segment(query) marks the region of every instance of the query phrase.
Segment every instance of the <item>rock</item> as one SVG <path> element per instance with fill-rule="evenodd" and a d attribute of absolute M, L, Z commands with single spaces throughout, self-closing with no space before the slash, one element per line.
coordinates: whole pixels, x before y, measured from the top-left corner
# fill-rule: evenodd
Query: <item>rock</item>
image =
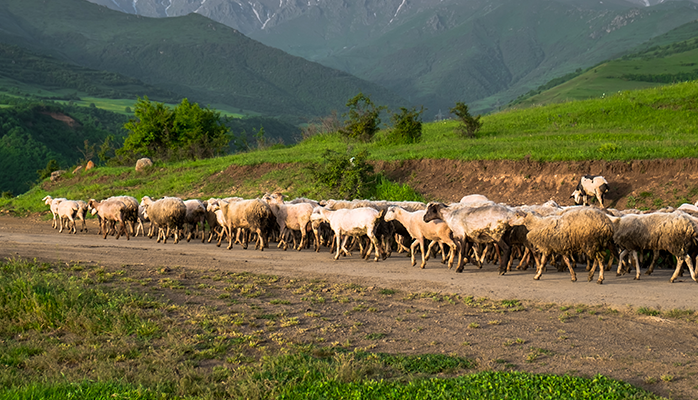
<path fill-rule="evenodd" d="M 137 161 L 135 168 L 136 171 L 141 171 L 147 168 L 152 166 L 153 164 L 152 160 L 146 157 L 147 158 L 142 158 L 138 160 Z"/>
<path fill-rule="evenodd" d="M 50 181 L 53 182 L 57 181 L 60 176 L 66 172 L 65 170 L 58 170 L 53 172 L 52 172 L 50 177 Z"/>
<path fill-rule="evenodd" d="M 81 166 L 77 166 L 72 172 L 74 174 L 78 173 L 81 169 L 82 171 L 83 166 L 79 165 Z"/>
<path fill-rule="evenodd" d="M 95 167 L 95 166 L 94 162 L 90 160 L 91 161 L 88 161 L 85 167 L 85 171 L 87 171 Z"/>

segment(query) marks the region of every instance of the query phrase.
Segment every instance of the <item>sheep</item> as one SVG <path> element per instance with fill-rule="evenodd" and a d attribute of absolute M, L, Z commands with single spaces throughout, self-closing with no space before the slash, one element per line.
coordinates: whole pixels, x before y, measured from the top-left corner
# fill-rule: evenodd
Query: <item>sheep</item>
<path fill-rule="evenodd" d="M 636 274 L 635 280 L 640 280 L 640 269 L 637 252 L 648 249 L 654 251 L 654 257 L 648 270 L 650 274 L 659 254 L 659 250 L 666 250 L 676 257 L 677 261 L 676 269 L 670 280 L 672 284 L 680 274 L 683 261 L 687 264 L 693 280 L 697 282 L 696 273 L 689 252 L 695 248 L 695 241 L 698 236 L 698 228 L 690 216 L 680 211 L 671 213 L 655 213 L 649 214 L 627 215 L 613 219 L 615 230 L 613 240 L 622 250 L 619 260 L 624 258 L 625 253 L 630 252 L 635 262 Z M 622 261 L 619 261 L 617 274 L 620 276 Z"/>
<path fill-rule="evenodd" d="M 75 201 L 71 200 L 64 200 L 59 203 L 57 207 L 57 212 L 59 224 L 60 226 L 59 233 L 62 233 L 64 226 L 63 219 L 65 219 L 69 229 L 69 233 L 77 233 L 75 219 L 78 212 L 80 208 L 79 204 Z"/>
<path fill-rule="evenodd" d="M 438 202 L 432 202 L 427 205 L 427 209 L 423 219 L 426 222 L 438 219 L 445 221 L 453 232 L 453 236 L 459 245 L 460 251 L 457 272 L 463 272 L 462 258 L 465 253 L 467 239 L 475 243 L 496 243 L 499 249 L 503 252 L 500 258 L 499 273 L 505 274 L 511 251 L 511 247 L 505 234 L 514 226 L 522 223 L 516 212 L 512 209 L 506 206 L 498 204 L 488 204 L 472 207 L 467 204 L 456 204 L 448 206 Z"/>
<path fill-rule="evenodd" d="M 287 230 L 292 231 L 300 231 L 301 235 L 301 240 L 296 249 L 299 251 L 305 246 L 307 239 L 307 231 L 310 224 L 310 217 L 314 208 L 312 204 L 307 202 L 302 202 L 294 204 L 288 204 L 284 203 L 282 193 L 274 193 L 268 196 L 268 202 L 279 226 L 281 240 L 279 244 L 284 246 L 284 250 L 287 250 L 289 244 L 284 240 L 284 235 Z M 316 237 L 316 243 L 320 238 Z"/>
<path fill-rule="evenodd" d="M 351 254 L 345 247 L 348 236 L 342 242 L 341 240 L 343 235 L 358 236 L 367 235 L 375 249 L 375 261 L 378 261 L 380 257 L 380 245 L 374 232 L 378 221 L 382 219 L 385 214 L 384 211 L 378 211 L 373 208 L 367 207 L 363 207 L 351 209 L 330 210 L 325 207 L 319 206 L 313 210 L 312 219 L 328 222 L 335 235 L 337 250 L 334 259 L 338 260 L 341 253 L 351 256 Z"/>
<path fill-rule="evenodd" d="M 204 231 L 203 225 L 205 220 L 206 208 L 201 200 L 194 199 L 184 201 L 186 208 L 186 214 L 184 223 L 187 225 L 188 229 L 187 238 L 188 243 L 191 239 L 193 230 L 194 232 L 194 236 L 198 235 L 199 224 Z M 205 239 L 205 235 L 202 231 L 202 244 Z"/>
<path fill-rule="evenodd" d="M 576 275 L 569 258 L 573 253 L 582 253 L 593 259 L 594 263 L 589 273 L 589 282 L 593 278 L 596 266 L 599 265 L 600 276 L 597 283 L 602 284 L 604 279 L 603 252 L 613 241 L 613 224 L 607 215 L 600 210 L 589 207 L 577 207 L 566 211 L 558 215 L 540 216 L 534 212 L 526 213 L 524 219 L 524 225 L 528 229 L 527 240 L 542 253 L 534 279 L 539 280 L 543 272 L 547 257 L 554 253 L 560 254 L 569 268 L 572 282 L 576 281 Z"/>
<path fill-rule="evenodd" d="M 146 235 L 144 231 L 144 226 L 143 224 L 150 221 L 145 211 L 146 210 L 145 206 L 139 204 L 138 211 L 138 223 L 136 227 L 136 231 L 133 237 L 137 237 L 139 231 L 144 236 Z M 149 236 L 153 237 L 152 236 L 150 232 L 151 228 L 155 227 L 152 224 L 150 228 L 149 226 Z"/>
<path fill-rule="evenodd" d="M 588 196 L 595 196 L 601 205 L 601 208 L 605 208 L 604 201 L 605 195 L 609 189 L 608 183 L 603 176 L 599 176 L 583 175 L 580 180 L 575 191 L 571 194 L 570 198 L 574 199 L 575 205 L 582 205 L 586 206 L 589 205 L 588 200 Z"/>
<path fill-rule="evenodd" d="M 388 209 L 384 218 L 387 221 L 397 220 L 406 228 L 409 233 L 415 240 L 410 249 L 411 261 L 413 266 L 416 264 L 414 254 L 416 245 L 419 245 L 422 257 L 422 261 L 420 266 L 423 270 L 429 257 L 432 246 L 437 243 L 442 246 L 444 244 L 448 245 L 450 249 L 449 262 L 448 260 L 449 269 L 452 268 L 457 246 L 453 238 L 452 232 L 446 223 L 440 220 L 434 220 L 431 222 L 424 222 L 423 217 L 427 210 L 422 210 L 410 212 L 398 207 L 393 206 Z M 425 239 L 433 242 L 429 246 L 429 250 L 425 251 Z M 446 262 L 445 256 L 442 250 L 442 258 L 444 264 Z"/>
<path fill-rule="evenodd" d="M 112 196 L 106 200 L 116 200 L 121 201 L 125 204 L 126 208 L 124 216 L 125 220 L 131 231 L 131 235 L 135 234 L 135 230 L 138 223 L 138 213 L 139 203 L 137 199 L 131 196 L 122 195 L 120 196 Z"/>
<path fill-rule="evenodd" d="M 257 240 L 256 247 L 261 251 L 268 246 L 267 241 L 268 235 L 275 221 L 275 219 L 270 207 L 266 202 L 260 199 L 232 201 L 221 200 L 217 204 L 209 205 L 210 210 L 214 212 L 220 209 L 223 219 L 222 227 L 223 225 L 228 233 L 229 243 L 227 249 L 230 250 L 233 245 L 233 237 L 232 232 L 239 228 L 247 229 L 257 234 Z M 243 248 L 247 249 L 247 242 L 243 241 Z M 217 245 L 220 246 L 222 236 L 221 234 Z"/>
<path fill-rule="evenodd" d="M 458 203 L 465 204 L 473 205 L 476 204 L 493 204 L 495 203 L 486 197 L 486 196 L 478 194 L 473 194 L 471 195 L 467 195 L 461 198 L 460 202 Z"/>
<path fill-rule="evenodd" d="M 156 242 L 160 242 L 162 236 L 164 245 L 165 245 L 170 234 L 170 230 L 173 230 L 175 244 L 179 243 L 179 233 L 183 228 L 186 215 L 186 206 L 181 199 L 174 197 L 167 197 L 154 201 L 149 196 L 144 196 L 141 201 L 141 205 L 145 207 L 144 215 L 151 219 L 151 224 L 155 224 L 158 228 L 158 236 Z"/>
<path fill-rule="evenodd" d="M 110 229 L 107 225 L 115 225 L 118 221 L 120 224 L 120 228 L 115 232 L 117 241 L 123 231 L 129 241 L 129 234 L 126 228 L 125 219 L 124 215 L 127 213 L 127 206 L 122 201 L 113 199 L 109 200 L 97 201 L 91 198 L 88 202 L 88 208 L 94 216 L 95 213 L 99 216 L 101 228 L 105 240 Z"/>
<path fill-rule="evenodd" d="M 58 210 L 58 204 L 67 199 L 63 198 L 52 198 L 52 196 L 45 196 L 42 200 L 44 204 L 49 205 L 51 213 L 53 218 L 52 223 L 52 228 L 58 228 L 57 220 Z"/>
<path fill-rule="evenodd" d="M 85 220 L 87 212 L 88 212 L 88 206 L 86 202 L 82 200 L 75 200 L 78 204 L 78 210 L 76 215 L 77 219 L 81 221 L 82 222 L 82 226 L 80 230 L 81 233 L 84 229 L 84 231 L 87 232 L 86 220 Z"/>

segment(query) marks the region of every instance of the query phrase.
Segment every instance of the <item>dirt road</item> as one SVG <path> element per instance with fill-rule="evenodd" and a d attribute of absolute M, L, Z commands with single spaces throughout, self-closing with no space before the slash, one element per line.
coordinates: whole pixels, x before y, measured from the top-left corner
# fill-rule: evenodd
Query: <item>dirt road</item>
<path fill-rule="evenodd" d="M 496 266 L 488 265 L 479 270 L 469 264 L 461 274 L 448 269 L 437 260 L 431 259 L 424 270 L 411 266 L 408 258 L 403 254 L 395 254 L 384 262 L 364 261 L 356 255 L 335 261 L 327 251 L 317 253 L 307 250 L 299 252 L 269 248 L 262 252 L 236 246 L 231 250 L 198 241 L 162 244 L 143 237 L 116 240 L 111 236 L 105 240 L 98 236 L 95 221 L 88 221 L 89 233 L 67 234 L 51 229 L 50 222 L 29 218 L 22 219 L 4 216 L 0 220 L 0 257 L 19 257 L 51 261 L 88 261 L 108 265 L 124 265 L 175 266 L 194 269 L 218 269 L 295 277 L 314 277 L 336 281 L 416 292 L 424 291 L 485 297 L 495 300 L 508 299 L 531 300 L 564 304 L 604 305 L 620 309 L 646 307 L 660 310 L 697 309 L 698 283 L 692 281 L 687 273 L 672 284 L 668 282 L 673 271 L 666 269 L 656 270 L 652 276 L 642 275 L 641 281 L 635 281 L 632 275 L 616 276 L 613 271 L 607 271 L 604 285 L 586 281 L 586 274 L 581 265 L 577 268 L 579 281 L 572 283 L 568 272 L 559 273 L 550 268 L 539 281 L 532 280 L 533 270 L 510 272 L 503 276 L 498 275 Z"/>

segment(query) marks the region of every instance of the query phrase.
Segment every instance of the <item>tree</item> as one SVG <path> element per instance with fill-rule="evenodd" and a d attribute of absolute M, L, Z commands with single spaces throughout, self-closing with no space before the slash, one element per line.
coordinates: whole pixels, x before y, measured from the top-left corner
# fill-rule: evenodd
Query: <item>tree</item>
<path fill-rule="evenodd" d="M 138 99 L 134 112 L 137 119 L 132 119 L 123 126 L 130 132 L 122 148 L 118 150 L 117 154 L 122 156 L 130 154 L 137 156 L 146 156 L 151 158 L 169 160 L 192 159 L 212 157 L 223 153 L 227 147 L 230 140 L 229 130 L 221 121 L 220 113 L 206 108 L 202 109 L 198 104 L 189 102 L 186 98 L 173 110 L 167 107 L 162 103 L 153 103 L 146 97 Z"/>
<path fill-rule="evenodd" d="M 377 106 L 371 101 L 369 97 L 360 92 L 360 93 L 348 101 L 346 105 L 350 109 L 344 116 L 348 117 L 346 122 L 344 128 L 340 130 L 340 133 L 348 137 L 366 142 L 370 141 L 379 129 L 380 122 L 379 113 L 387 107 L 383 106 Z"/>
<path fill-rule="evenodd" d="M 400 113 L 393 113 L 391 117 L 393 124 L 393 130 L 390 135 L 392 140 L 396 142 L 409 144 L 413 143 L 417 143 L 421 140 L 422 130 L 422 121 L 421 116 L 424 110 L 423 106 L 418 112 L 415 107 L 409 110 L 401 106 Z"/>
<path fill-rule="evenodd" d="M 455 114 L 458 118 L 461 123 L 457 128 L 456 131 L 460 133 L 461 135 L 466 136 L 473 138 L 482 126 L 482 122 L 480 121 L 481 115 L 477 115 L 476 117 L 472 117 L 469 112 L 468 106 L 461 102 L 456 102 L 456 106 L 450 109 L 450 113 Z"/>

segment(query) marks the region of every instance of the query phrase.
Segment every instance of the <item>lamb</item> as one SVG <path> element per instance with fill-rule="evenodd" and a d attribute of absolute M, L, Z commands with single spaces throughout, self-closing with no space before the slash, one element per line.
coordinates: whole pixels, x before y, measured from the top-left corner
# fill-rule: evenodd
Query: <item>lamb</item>
<path fill-rule="evenodd" d="M 69 200 L 64 200 L 59 203 L 57 207 L 57 212 L 59 224 L 60 226 L 59 233 L 62 233 L 64 226 L 63 219 L 65 219 L 69 229 L 69 233 L 77 233 L 75 219 L 80 208 L 79 204 L 75 201 Z"/>
<path fill-rule="evenodd" d="M 462 258 L 465 253 L 467 239 L 475 243 L 497 243 L 498 249 L 503 252 L 500 258 L 499 273 L 504 275 L 510 257 L 511 247 L 506 234 L 511 227 L 522 223 L 521 218 L 514 210 L 506 206 L 498 204 L 488 204 L 472 207 L 467 204 L 455 204 L 447 207 L 444 203 L 433 202 L 428 204 L 423 220 L 427 222 L 437 219 L 445 221 L 453 232 L 453 236 L 460 248 L 460 253 L 457 272 L 463 272 Z"/>
<path fill-rule="evenodd" d="M 596 266 L 599 266 L 600 275 L 597 283 L 602 284 L 604 279 L 603 252 L 613 241 L 613 224 L 607 215 L 600 210 L 588 207 L 577 207 L 566 211 L 560 214 L 543 217 L 533 212 L 525 214 L 524 224 L 528 230 L 527 239 L 535 247 L 539 249 L 542 254 L 534 280 L 539 280 L 543 272 L 547 257 L 554 253 L 560 254 L 570 270 L 572 282 L 576 281 L 576 275 L 569 257 L 575 253 L 582 253 L 595 261 L 589 273 L 589 282 L 593 278 Z"/>
<path fill-rule="evenodd" d="M 341 253 L 351 256 L 350 252 L 345 248 L 346 242 L 349 236 L 368 236 L 372 244 L 375 248 L 375 261 L 379 260 L 381 251 L 379 242 L 374 232 L 377 224 L 385 214 L 383 211 L 379 212 L 373 208 L 367 207 L 363 207 L 351 209 L 330 210 L 321 206 L 317 206 L 313 211 L 311 218 L 316 221 L 321 220 L 329 223 L 335 235 L 337 250 L 334 259 L 338 260 Z M 343 241 L 341 241 L 343 235 L 347 235 Z"/>
<path fill-rule="evenodd" d="M 166 244 L 168 238 L 172 229 L 174 233 L 174 242 L 176 245 L 179 241 L 179 233 L 183 228 L 186 215 L 186 206 L 181 199 L 174 197 L 167 197 L 154 201 L 150 197 L 146 196 L 142 198 L 141 203 L 145 208 L 144 214 L 151 220 L 151 224 L 155 224 L 158 229 L 158 236 L 156 242 L 160 242 L 161 236 L 163 239 L 163 244 Z"/>
<path fill-rule="evenodd" d="M 615 230 L 613 239 L 617 246 L 623 249 L 618 260 L 623 260 L 625 253 L 630 252 L 635 262 L 636 274 L 635 280 L 640 280 L 640 269 L 637 252 L 644 250 L 654 250 L 654 256 L 648 271 L 650 273 L 659 255 L 659 250 L 666 250 L 676 257 L 677 261 L 676 269 L 669 282 L 673 283 L 680 273 L 683 262 L 687 263 L 693 280 L 698 282 L 689 251 L 695 248 L 695 241 L 698 236 L 698 228 L 689 215 L 680 211 L 671 213 L 660 213 L 628 215 L 613 219 Z M 619 261 L 617 274 L 620 276 L 622 261 Z"/>
<path fill-rule="evenodd" d="M 384 218 L 387 221 L 397 220 L 406 228 L 409 233 L 415 240 L 410 249 L 411 261 L 413 266 L 416 264 L 414 256 L 416 245 L 419 245 L 422 256 L 421 268 L 424 268 L 431 252 L 432 245 L 437 244 L 441 245 L 445 244 L 450 247 L 450 254 L 448 263 L 449 269 L 452 268 L 457 246 L 453 238 L 452 232 L 446 223 L 440 220 L 434 220 L 428 223 L 423 220 L 426 210 L 411 212 L 393 206 L 388 209 Z M 433 241 L 425 253 L 425 240 Z M 442 250 L 442 260 L 445 264 L 445 255 Z"/>
<path fill-rule="evenodd" d="M 127 213 L 127 207 L 121 200 L 109 200 L 97 201 L 94 199 L 90 199 L 88 203 L 88 208 L 93 214 L 97 214 L 99 216 L 101 228 L 105 240 L 110 229 L 107 225 L 115 225 L 118 221 L 120 224 L 120 229 L 117 230 L 116 235 L 117 241 L 123 231 L 129 241 L 129 234 L 126 228 L 124 215 Z"/>
<path fill-rule="evenodd" d="M 292 204 L 284 204 L 282 193 L 274 193 L 268 196 L 268 202 L 279 226 L 281 240 L 279 244 L 284 246 L 284 250 L 287 250 L 288 245 L 284 238 L 284 236 L 287 230 L 294 231 L 300 231 L 301 235 L 301 241 L 296 250 L 300 251 L 305 246 L 307 239 L 307 233 L 310 223 L 310 217 L 314 208 L 311 203 L 303 202 Z M 319 237 L 316 237 L 316 243 L 319 241 Z"/>
<path fill-rule="evenodd" d="M 588 200 L 588 196 L 595 196 L 601 205 L 602 208 L 605 208 L 604 201 L 605 195 L 609 189 L 608 183 L 603 176 L 599 176 L 583 175 L 575 190 L 570 197 L 574 199 L 576 205 L 582 205 L 586 206 L 589 205 Z"/>
<path fill-rule="evenodd" d="M 52 216 L 53 217 L 52 226 L 54 229 L 58 228 L 57 220 L 58 210 L 58 204 L 67 199 L 63 198 L 52 198 L 52 196 L 45 196 L 42 200 L 44 204 L 49 205 Z"/>

